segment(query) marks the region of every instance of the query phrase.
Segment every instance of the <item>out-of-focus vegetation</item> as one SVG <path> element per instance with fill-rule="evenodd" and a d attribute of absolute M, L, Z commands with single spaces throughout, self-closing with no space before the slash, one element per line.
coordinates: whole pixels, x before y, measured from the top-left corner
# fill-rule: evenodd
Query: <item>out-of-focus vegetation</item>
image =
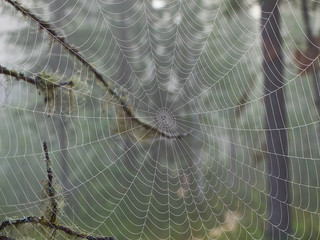
<path fill-rule="evenodd" d="M 26 74 L 49 72 L 62 80 L 75 76 L 86 85 L 86 91 L 82 91 L 71 113 L 61 108 L 54 113 L 50 113 L 38 88 L 0 75 L 0 134 L 0 212 L 0 220 L 10 217 L 34 215 L 42 209 L 38 190 L 44 175 L 41 146 L 43 140 L 48 141 L 54 171 L 64 189 L 60 191 L 66 200 L 65 212 L 61 220 L 63 224 L 78 227 L 94 234 L 114 236 L 118 239 L 198 239 L 267 239 L 266 226 L 268 221 L 267 202 L 268 197 L 266 159 L 264 92 L 262 66 L 260 11 L 259 2 L 250 0 L 192 1 L 132 1 L 70 1 L 55 0 L 49 4 L 39 1 L 27 1 L 29 9 L 50 22 L 107 78 L 129 90 L 129 99 L 140 118 L 150 122 L 160 108 L 167 107 L 175 114 L 179 133 L 194 129 L 188 137 L 178 140 L 137 141 L 129 134 L 117 134 L 116 111 L 113 104 L 107 104 L 106 92 L 94 80 L 92 74 L 57 43 L 51 40 L 44 31 L 40 31 L 36 23 L 23 17 L 6 3 L 0 1 L 1 21 L 13 23 L 13 28 L 0 28 L 0 54 L 0 64 L 22 71 Z M 319 189 L 319 119 L 313 99 L 314 88 L 310 74 L 299 74 L 294 54 L 299 49 L 303 52 L 307 47 L 300 2 L 283 0 L 280 6 L 285 70 L 284 74 L 286 95 L 289 168 L 290 175 L 292 239 L 318 239 L 320 234 Z M 319 34 L 319 3 L 313 2 L 309 5 L 312 26 L 315 36 Z M 70 99 L 63 99 L 62 104 L 69 104 Z"/>

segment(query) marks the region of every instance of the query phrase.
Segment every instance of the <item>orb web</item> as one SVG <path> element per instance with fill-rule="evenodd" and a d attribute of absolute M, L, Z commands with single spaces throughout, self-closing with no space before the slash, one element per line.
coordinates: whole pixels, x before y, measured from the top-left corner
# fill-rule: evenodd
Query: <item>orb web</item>
<path fill-rule="evenodd" d="M 166 132 L 169 132 L 175 129 L 176 127 L 176 122 L 175 118 L 173 114 L 169 109 L 165 108 L 160 108 L 156 113 L 155 119 L 157 127 Z"/>
<path fill-rule="evenodd" d="M 269 178 L 290 184 L 290 198 L 280 200 L 291 210 L 291 239 L 319 239 L 320 210 L 319 205 L 320 189 L 319 114 L 314 96 L 319 88 L 315 88 L 312 73 L 319 71 L 319 1 L 308 1 L 312 31 L 315 35 L 312 54 L 308 52 L 309 39 L 303 21 L 300 1 L 282 0 L 280 6 L 284 85 L 279 89 L 285 89 L 287 114 L 281 119 L 287 119 L 286 127 L 273 129 L 278 135 L 285 131 L 288 139 L 288 152 L 285 156 L 288 160 L 288 177 L 268 172 L 268 157 L 272 152 L 266 142 L 265 107 L 264 100 L 272 97 L 273 92 L 265 92 L 262 63 L 263 53 L 261 44 L 263 27 L 260 20 L 273 21 L 262 16 L 260 1 L 246 0 L 108 0 L 98 1 L 55 0 L 49 1 L 22 1 L 22 5 L 36 15 L 52 24 L 55 31 L 76 49 L 73 53 L 40 26 L 35 20 L 24 15 L 5 1 L 0 1 L 0 65 L 33 78 L 45 73 L 48 82 L 63 83 L 71 79 L 75 84 L 71 88 L 64 84 L 48 94 L 48 89 L 6 76 L 0 76 L 0 220 L 45 214 L 46 198 L 41 197 L 42 183 L 46 175 L 41 146 L 43 141 L 47 141 L 56 183 L 60 186 L 58 194 L 65 199 L 63 214 L 58 218 L 61 224 L 71 226 L 94 235 L 113 236 L 119 239 L 268 239 L 268 227 L 271 221 L 268 214 L 268 202 L 272 193 L 279 197 L 281 193 L 268 188 Z M 88 63 L 101 74 L 113 91 L 107 91 L 84 62 Z M 128 104 L 141 122 L 139 126 L 123 109 L 123 104 Z M 11 232 L 18 239 L 26 239 L 29 231 L 18 228 Z M 183 138 L 169 139 L 154 131 L 171 134 L 188 133 Z M 31 236 L 47 237 L 43 231 L 34 228 Z M 84 56 L 83 62 L 78 60 L 74 53 Z M 274 103 L 281 104 L 277 98 Z"/>

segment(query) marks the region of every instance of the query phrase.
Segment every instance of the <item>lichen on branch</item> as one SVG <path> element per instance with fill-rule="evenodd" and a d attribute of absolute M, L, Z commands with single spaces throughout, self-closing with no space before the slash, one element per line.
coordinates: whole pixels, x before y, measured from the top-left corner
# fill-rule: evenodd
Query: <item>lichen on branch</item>
<path fill-rule="evenodd" d="M 69 237 L 86 239 L 91 240 L 113 240 L 115 237 L 107 237 L 93 236 L 64 225 L 58 223 L 58 216 L 61 211 L 62 201 L 61 194 L 57 195 L 57 187 L 54 181 L 54 177 L 48 151 L 47 143 L 43 142 L 43 148 L 45 153 L 45 157 L 47 177 L 43 191 L 46 193 L 44 195 L 45 199 L 43 200 L 48 200 L 44 213 L 46 214 L 40 217 L 36 216 L 31 216 L 14 219 L 5 219 L 0 225 L 0 239 L 14 239 L 14 236 L 9 236 L 8 232 L 12 234 L 13 230 L 20 231 L 18 235 L 20 239 L 21 235 L 24 239 L 35 235 L 37 240 L 38 239 L 44 236 L 39 236 L 44 228 L 52 231 L 45 231 L 44 235 L 45 239 L 56 239 L 56 233 L 58 232 L 65 235 Z M 66 236 L 62 236 L 64 240 Z"/>
<path fill-rule="evenodd" d="M 35 85 L 41 95 L 43 95 L 44 101 L 46 105 L 46 111 L 48 114 L 57 113 L 64 115 L 68 115 L 81 103 L 84 98 L 83 96 L 74 97 L 80 92 L 86 91 L 87 87 L 77 77 L 73 76 L 67 81 L 61 81 L 61 78 L 53 74 L 43 72 L 32 77 L 27 76 L 24 74 L 15 70 L 9 69 L 5 67 L 0 65 L 0 74 L 20 80 L 24 81 L 30 84 Z"/>

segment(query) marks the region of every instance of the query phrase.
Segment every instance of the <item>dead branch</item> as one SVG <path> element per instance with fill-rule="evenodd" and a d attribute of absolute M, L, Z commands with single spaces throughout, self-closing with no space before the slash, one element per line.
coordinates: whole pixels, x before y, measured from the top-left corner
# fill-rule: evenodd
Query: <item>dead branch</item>
<path fill-rule="evenodd" d="M 0 74 L 13 77 L 17 79 L 18 80 L 22 80 L 34 85 L 37 86 L 39 85 L 41 79 L 41 82 L 47 81 L 48 83 L 47 79 L 43 79 L 42 77 L 38 75 L 34 78 L 28 77 L 23 74 L 13 70 L 8 69 L 0 65 Z M 55 82 L 49 82 L 55 87 L 59 87 L 69 85 L 73 85 L 73 82 L 71 81 L 67 81 L 69 82 L 63 82 L 59 83 Z"/>
<path fill-rule="evenodd" d="M 45 227 L 53 229 L 54 231 L 51 236 L 53 240 L 55 236 L 55 231 L 60 231 L 65 233 L 71 236 L 91 240 L 114 240 L 114 237 L 97 237 L 84 233 L 75 230 L 67 226 L 62 225 L 58 223 L 57 215 L 58 213 L 58 204 L 56 198 L 55 190 L 53 182 L 53 173 L 51 168 L 51 164 L 48 152 L 47 144 L 44 140 L 43 147 L 45 154 L 45 158 L 47 170 L 47 176 L 48 180 L 46 189 L 46 195 L 50 198 L 49 215 L 49 220 L 44 216 L 39 217 L 33 216 L 24 217 L 12 220 L 4 220 L 0 225 L 0 232 L 4 230 L 8 227 L 13 226 L 18 227 L 24 224 L 38 224 Z M 0 234 L 0 239 L 12 239 L 12 238 Z"/>

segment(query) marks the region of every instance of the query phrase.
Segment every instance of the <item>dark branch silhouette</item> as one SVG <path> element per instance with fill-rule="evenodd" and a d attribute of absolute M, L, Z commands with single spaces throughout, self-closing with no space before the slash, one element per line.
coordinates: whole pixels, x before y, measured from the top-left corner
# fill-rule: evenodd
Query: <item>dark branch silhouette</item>
<path fill-rule="evenodd" d="M 51 163 L 49 157 L 48 151 L 47 144 L 45 141 L 43 144 L 43 148 L 45 153 L 45 157 L 47 170 L 47 176 L 48 180 L 47 185 L 47 194 L 50 199 L 51 206 L 50 207 L 51 209 L 49 219 L 50 223 L 55 223 L 57 222 L 58 206 L 58 205 L 55 198 L 55 189 L 53 185 L 53 175 L 51 167 Z"/>
<path fill-rule="evenodd" d="M 22 80 L 34 85 L 37 86 L 41 83 L 39 82 L 45 82 L 48 84 L 52 84 L 54 88 L 55 87 L 59 87 L 69 85 L 73 85 L 73 83 L 72 81 L 57 83 L 59 82 L 49 82 L 48 79 L 42 79 L 44 78 L 38 75 L 34 78 L 28 77 L 21 73 L 17 72 L 18 71 L 8 69 L 0 65 L 0 74 L 13 77 L 17 79 L 18 80 Z"/>
<path fill-rule="evenodd" d="M 114 237 L 97 237 L 78 232 L 66 226 L 65 226 L 58 224 L 52 223 L 46 220 L 42 217 L 28 216 L 30 217 L 25 217 L 14 220 L 6 220 L 1 223 L 0 227 L 0 231 L 4 230 L 5 228 L 10 226 L 14 226 L 18 227 L 20 225 L 29 223 L 32 224 L 37 224 L 57 230 L 61 231 L 71 236 L 78 237 L 85 239 L 92 240 L 114 240 Z M 5 237 L 7 236 L 2 236 Z"/>

